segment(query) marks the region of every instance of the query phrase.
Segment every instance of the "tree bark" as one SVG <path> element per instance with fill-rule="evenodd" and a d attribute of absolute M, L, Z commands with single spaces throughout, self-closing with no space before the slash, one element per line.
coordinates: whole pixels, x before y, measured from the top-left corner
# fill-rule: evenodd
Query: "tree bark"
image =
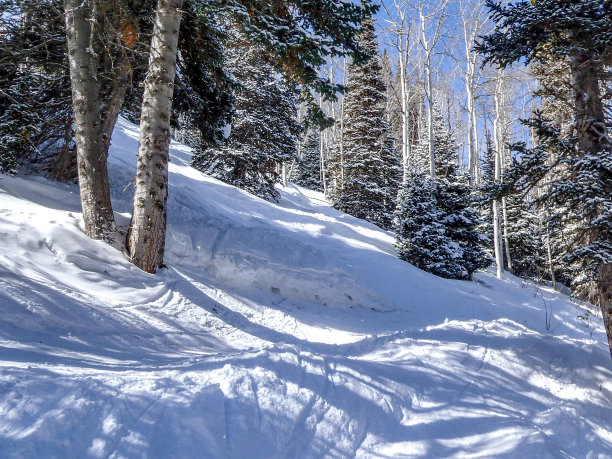
<path fill-rule="evenodd" d="M 101 121 L 99 85 L 96 76 L 97 58 L 93 41 L 93 26 L 96 16 L 94 0 L 65 0 L 65 18 L 73 104 L 79 185 L 85 231 L 88 236 L 94 239 L 99 239 L 114 245 L 116 241 L 116 230 L 110 195 L 110 188 L 108 179 L 105 144 L 101 141 L 102 125 Z"/>
<path fill-rule="evenodd" d="M 433 119 L 433 93 L 430 56 L 427 57 L 426 74 L 426 90 L 427 94 L 426 97 L 428 102 L 427 105 L 428 137 L 429 164 L 430 166 L 430 176 L 432 180 L 436 179 L 435 161 L 434 142 Z"/>
<path fill-rule="evenodd" d="M 575 99 L 575 128 L 578 139 L 578 148 L 585 154 L 599 155 L 603 151 L 610 148 L 610 143 L 608 135 L 599 82 L 599 73 L 597 67 L 599 63 L 595 62 L 591 56 L 578 54 L 572 57 L 570 61 Z M 597 295 L 601 310 L 611 355 L 612 357 L 612 263 L 602 263 L 598 268 Z M 612 194 L 612 185 L 608 183 L 603 189 Z M 593 220 L 597 215 L 590 216 Z"/>
<path fill-rule="evenodd" d="M 128 234 L 127 245 L 130 261 L 146 272 L 153 273 L 162 265 L 165 245 L 168 186 L 168 153 L 170 141 L 170 118 L 175 76 L 178 38 L 181 16 L 180 8 L 183 0 L 158 0 L 149 59 L 149 68 L 145 83 L 142 105 L 136 183 L 132 218 Z"/>
<path fill-rule="evenodd" d="M 599 266 L 599 301 L 604 323 L 604 327 L 607 335 L 610 352 L 612 358 L 612 264 L 603 264 Z"/>
<path fill-rule="evenodd" d="M 502 178 L 503 157 L 502 155 L 503 143 L 501 123 L 501 99 L 500 95 L 503 88 L 502 84 L 503 70 L 499 70 L 494 97 L 495 104 L 494 133 L 495 154 L 494 175 L 496 185 L 502 182 Z M 501 199 L 498 198 L 493 201 L 493 216 L 494 250 L 496 262 L 497 273 L 497 277 L 501 279 L 504 268 L 503 255 L 502 215 L 500 204 Z"/>

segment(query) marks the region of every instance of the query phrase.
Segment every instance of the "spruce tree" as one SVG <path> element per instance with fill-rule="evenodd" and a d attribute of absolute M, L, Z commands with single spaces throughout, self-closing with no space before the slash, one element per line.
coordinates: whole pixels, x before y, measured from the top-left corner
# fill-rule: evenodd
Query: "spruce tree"
<path fill-rule="evenodd" d="M 297 95 L 292 85 L 278 75 L 260 47 L 250 44 L 234 31 L 227 53 L 226 67 L 232 74 L 236 85 L 234 111 L 229 138 L 226 145 L 209 148 L 196 156 L 196 166 L 225 182 L 246 190 L 265 199 L 276 200 L 279 194 L 274 187 L 277 180 L 277 165 L 294 160 L 297 153 L 297 137 L 299 133 L 299 125 L 297 121 Z"/>
<path fill-rule="evenodd" d="M 365 64 L 351 63 L 348 67 L 348 84 L 349 90 L 345 100 L 345 111 L 343 143 L 344 159 L 344 181 L 341 189 L 337 191 L 334 200 L 335 207 L 358 218 L 366 219 L 388 230 L 391 226 L 401 174 L 400 162 L 397 152 L 394 148 L 386 116 L 386 89 L 382 76 L 381 62 L 372 18 L 368 18 L 364 23 L 364 31 L 358 35 L 357 40 L 371 58 Z"/>
<path fill-rule="evenodd" d="M 546 277 L 546 258 L 541 221 L 538 214 L 530 205 L 529 198 L 516 195 L 506 196 L 508 219 L 508 235 L 513 274 L 523 278 L 541 280 Z"/>
<path fill-rule="evenodd" d="M 76 176 L 76 169 L 72 154 L 73 144 L 72 139 L 73 135 L 69 77 L 66 65 L 66 42 L 61 0 L 0 0 L 0 100 L 0 171 L 15 173 L 19 165 L 27 165 L 30 170 L 49 171 L 52 177 L 70 180 Z"/>
<path fill-rule="evenodd" d="M 508 5 L 488 0 L 487 4 L 497 25 L 494 32 L 482 40 L 476 48 L 486 56 L 486 60 L 505 66 L 524 58 L 527 63 L 536 62 L 546 64 L 550 59 L 568 62 L 572 80 L 574 126 L 569 137 L 563 136 L 560 130 L 546 126 L 541 116 L 531 121 L 533 126 L 538 132 L 539 141 L 558 151 L 552 161 L 541 146 L 528 150 L 525 145 L 515 147 L 522 155 L 520 171 L 531 186 L 550 178 L 554 170 L 555 176 L 542 200 L 568 210 L 566 214 L 558 216 L 576 229 L 566 259 L 569 263 L 581 265 L 581 274 L 573 281 L 576 288 L 584 295 L 599 302 L 612 356 L 612 151 L 600 82 L 605 79 L 607 68 L 612 62 L 612 2 L 608 0 L 576 0 L 560 2 L 556 0 L 521 1 Z"/>
<path fill-rule="evenodd" d="M 426 136 L 421 136 L 422 141 L 414 148 L 414 171 L 409 175 L 399 199 L 398 210 L 396 214 L 396 230 L 398 234 L 398 248 L 408 240 L 413 247 L 409 257 L 401 257 L 422 268 L 440 276 L 457 279 L 470 279 L 475 270 L 488 266 L 489 260 L 484 249 L 488 238 L 478 232 L 480 217 L 470 188 L 467 174 L 459 171 L 458 158 L 458 148 L 439 111 L 434 106 L 434 152 L 436 172 L 436 179 L 428 182 L 423 179 L 429 170 L 429 150 Z M 429 229 L 419 230 L 413 225 L 402 223 L 406 221 L 411 222 L 417 217 L 429 225 Z M 431 246 L 434 242 L 441 247 L 435 252 Z M 427 187 L 427 191 L 423 191 L 424 195 L 420 196 L 420 187 Z M 425 241 L 426 245 L 421 250 L 419 241 Z M 441 258 L 432 259 L 432 253 L 436 254 Z M 431 221 L 435 221 L 435 227 L 431 227 Z M 422 232 L 434 232 L 427 236 Z M 427 204 L 420 204 L 419 199 Z M 418 233 L 410 234 L 411 230 Z"/>
<path fill-rule="evenodd" d="M 294 166 L 290 180 L 297 185 L 316 191 L 322 192 L 323 188 L 321 176 L 320 143 L 320 137 L 321 133 L 319 129 L 315 127 L 311 127 L 306 133 L 304 141 L 301 148 L 301 157 L 298 158 Z"/>
<path fill-rule="evenodd" d="M 463 267 L 462 258 L 463 254 L 447 235 L 447 229 L 445 223 L 447 215 L 440 209 L 438 201 L 438 184 L 422 173 L 411 172 L 407 177 L 398 198 L 398 206 L 395 214 L 394 227 L 397 237 L 395 245 L 399 258 L 410 263 L 419 268 L 444 278 L 463 279 L 470 277 L 468 271 Z"/>

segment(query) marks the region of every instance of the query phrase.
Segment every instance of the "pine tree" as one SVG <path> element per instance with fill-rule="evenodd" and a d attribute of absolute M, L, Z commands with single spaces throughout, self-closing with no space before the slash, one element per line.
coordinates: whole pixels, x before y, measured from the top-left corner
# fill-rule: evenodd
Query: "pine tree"
<path fill-rule="evenodd" d="M 250 44 L 234 32 L 230 47 L 227 52 L 227 68 L 232 73 L 236 86 L 234 113 L 227 145 L 211 148 L 195 157 L 197 167 L 226 182 L 246 190 L 265 199 L 277 200 L 278 194 L 274 187 L 277 180 L 276 166 L 286 162 L 290 162 L 297 156 L 297 137 L 299 133 L 297 118 L 296 93 L 292 85 L 278 75 L 270 63 L 266 61 L 266 57 L 261 48 Z"/>
<path fill-rule="evenodd" d="M 528 199 L 521 196 L 512 195 L 506 197 L 508 217 L 508 235 L 513 274 L 523 278 L 541 280 L 546 277 L 546 257 L 540 218 L 537 212 L 531 208 Z"/>
<path fill-rule="evenodd" d="M 31 170 L 50 172 L 53 178 L 72 179 L 76 176 L 76 167 L 72 160 L 73 136 L 69 77 L 65 61 L 67 53 L 61 0 L 0 0 L 0 99 L 0 171 L 16 173 L 18 165 L 26 165 Z"/>
<path fill-rule="evenodd" d="M 397 208 L 394 221 L 394 229 L 397 235 L 395 246 L 399 257 L 419 268 L 444 278 L 464 279 L 469 277 L 469 273 L 462 265 L 462 250 L 448 237 L 445 222 L 447 216 L 440 208 L 438 202 L 438 184 L 423 174 L 413 172 L 408 175 L 399 195 Z"/>
<path fill-rule="evenodd" d="M 514 148 L 524 154 L 519 171 L 533 184 L 546 180 L 554 170 L 555 176 L 542 200 L 566 209 L 568 213 L 559 217 L 577 230 L 566 258 L 569 263 L 581 265 L 581 273 L 573 282 L 583 294 L 599 302 L 612 356 L 612 150 L 599 82 L 605 79 L 606 69 L 612 62 L 612 2 L 608 0 L 589 0 L 560 2 L 556 0 L 521 1 L 508 5 L 488 0 L 487 4 L 497 25 L 496 29 L 476 47 L 487 59 L 505 67 L 524 57 L 527 63 L 538 62 L 545 64 L 549 59 L 568 62 L 572 80 L 574 126 L 569 137 L 564 137 L 560 131 L 545 125 L 541 116 L 534 119 L 531 124 L 538 132 L 539 140 L 558 152 L 551 161 L 544 148 L 537 146 L 529 151 L 523 144 Z"/>
<path fill-rule="evenodd" d="M 323 188 L 321 176 L 320 145 L 320 130 L 315 127 L 311 127 L 307 132 L 301 148 L 301 157 L 297 159 L 290 180 L 296 184 L 313 190 L 322 192 Z"/>
<path fill-rule="evenodd" d="M 400 195 L 396 220 L 396 228 L 398 235 L 397 247 L 403 247 L 408 240 L 408 246 L 414 246 L 409 256 L 400 256 L 414 264 L 440 276 L 458 279 L 470 279 L 475 270 L 488 266 L 489 260 L 484 249 L 487 238 L 476 230 L 481 222 L 469 185 L 469 179 L 467 173 L 460 173 L 458 165 L 458 149 L 452 136 L 449 132 L 439 111 L 434 109 L 434 152 L 436 172 L 436 179 L 428 182 L 423 178 L 429 172 L 429 148 L 426 136 L 422 136 L 423 141 L 414 149 L 415 171 L 410 174 Z M 421 219 L 428 227 L 421 230 L 412 222 L 416 219 Z M 441 245 L 435 251 L 431 245 L 435 243 Z M 421 187 L 427 187 L 426 191 L 419 191 Z M 433 257 L 434 252 L 438 258 Z"/>
<path fill-rule="evenodd" d="M 400 162 L 397 152 L 394 148 L 386 117 L 386 89 L 382 76 L 382 68 L 378 51 L 373 18 L 368 18 L 364 23 L 364 31 L 356 38 L 371 58 L 364 64 L 351 63 L 348 67 L 348 82 L 349 90 L 345 100 L 345 127 L 343 139 L 344 160 L 344 180 L 342 188 L 336 193 L 334 200 L 335 207 L 358 218 L 362 218 L 377 224 L 384 228 L 390 228 L 392 224 L 392 216 L 395 208 L 397 192 L 401 176 Z"/>

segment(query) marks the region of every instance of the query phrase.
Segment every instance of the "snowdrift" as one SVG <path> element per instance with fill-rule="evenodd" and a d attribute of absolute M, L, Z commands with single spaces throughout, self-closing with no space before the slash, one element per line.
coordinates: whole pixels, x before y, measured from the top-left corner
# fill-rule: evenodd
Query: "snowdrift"
<path fill-rule="evenodd" d="M 151 276 L 130 265 L 119 252 L 83 235 L 78 188 L 33 177 L 0 177 L 0 457 L 247 457 L 251 458 L 296 457 L 612 457 L 612 367 L 600 318 L 564 295 L 507 275 L 502 281 L 481 272 L 475 282 L 443 281 L 395 258 L 392 234 L 330 208 L 321 195 L 295 186 L 282 189 L 279 204 L 268 203 L 188 168 L 190 149 L 174 144 L 171 151 L 166 268 Z M 138 128 L 121 119 L 114 133 L 109 166 L 113 201 L 119 225 L 129 222 Z"/>

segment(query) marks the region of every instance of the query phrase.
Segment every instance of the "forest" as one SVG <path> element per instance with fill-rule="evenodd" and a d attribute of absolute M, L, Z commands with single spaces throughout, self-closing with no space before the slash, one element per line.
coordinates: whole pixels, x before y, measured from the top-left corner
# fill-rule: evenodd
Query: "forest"
<path fill-rule="evenodd" d="M 337 209 L 396 232 L 398 256 L 420 268 L 446 278 L 469 279 L 474 271 L 494 263 L 499 277 L 504 269 L 521 277 L 567 286 L 578 296 L 600 306 L 612 347 L 612 244 L 611 163 L 608 130 L 610 122 L 611 5 L 605 1 L 534 1 L 504 5 L 473 0 L 405 1 L 353 4 L 332 1 L 300 2 L 129 2 L 113 1 L 97 3 L 6 0 L 2 2 L 0 166 L 5 173 L 34 170 L 59 180 L 79 182 L 87 235 L 125 248 L 131 262 L 151 273 L 163 264 L 167 183 L 167 150 L 171 134 L 196 149 L 192 166 L 265 199 L 276 200 L 275 184 L 292 182 L 324 193 Z M 132 221 L 127 229 L 115 226 L 105 162 L 115 121 L 121 115 L 141 124 L 143 134 L 139 148 Z"/>
<path fill-rule="evenodd" d="M 295 189 L 319 193 L 326 206 L 373 225 L 393 239 L 394 257 L 437 277 L 479 286 L 478 273 L 489 272 L 500 281 L 517 278 L 525 285 L 570 295 L 602 323 L 612 357 L 612 93 L 612 0 L 369 0 L 355 1 L 333 0 L 0 0 L 0 184 L 39 176 L 59 186 L 77 186 L 84 234 L 113 248 L 139 270 L 164 278 L 176 262 L 183 233 L 174 233 L 168 219 L 179 199 L 207 202 L 215 210 L 224 194 L 186 197 L 169 180 L 174 162 L 171 145 L 182 145 L 192 152 L 186 162 L 190 169 L 281 207 Z M 200 268 L 225 281 L 224 264 L 215 261 L 215 249 L 236 230 L 234 219 L 214 237 L 193 235 L 212 221 L 205 203 L 200 216 L 194 210 L 188 233 L 212 253 Z M 118 198 L 117 167 L 109 158 L 128 141 L 115 141 L 130 122 L 137 127 L 137 145 L 131 153 L 135 169 Z M 262 260 L 260 270 L 230 271 L 249 285 L 268 275 Z M 309 262 L 300 267 L 304 280 L 318 266 Z M 553 317 L 543 295 L 547 332 Z M 283 457 L 301 456 L 295 443 Z M 340 214 L 326 214 L 322 221 L 341 221 Z M 131 210 L 117 209 L 129 194 Z M 350 305 L 355 293 L 337 292 Z M 355 234 L 369 231 L 354 223 Z M 276 295 L 283 288 L 265 285 Z"/>

